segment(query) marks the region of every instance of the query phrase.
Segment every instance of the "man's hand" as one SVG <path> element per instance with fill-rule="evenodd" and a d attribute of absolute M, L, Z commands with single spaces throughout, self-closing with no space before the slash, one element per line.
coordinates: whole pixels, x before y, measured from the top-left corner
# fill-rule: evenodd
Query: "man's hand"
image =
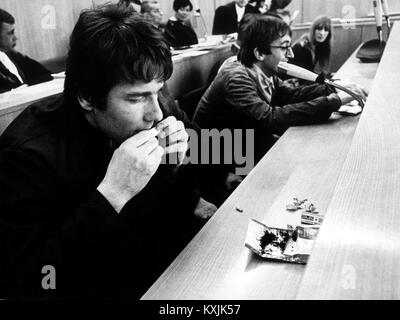
<path fill-rule="evenodd" d="M 367 98 L 369 93 L 367 89 L 357 84 L 345 81 L 336 81 L 334 82 L 350 90 L 360 97 L 364 102 Z M 338 94 L 342 101 L 343 105 L 348 103 L 355 99 L 342 91 L 339 90 Z"/>
<path fill-rule="evenodd" d="M 150 130 L 146 130 L 140 132 L 123 142 L 118 149 L 116 149 L 108 166 L 105 177 L 98 187 L 97 190 L 108 200 L 115 210 L 119 213 L 127 202 L 144 188 L 156 171 L 161 161 L 164 151 Z"/>
<path fill-rule="evenodd" d="M 185 129 L 184 125 L 182 121 L 178 121 L 175 117 L 171 116 L 159 122 L 156 126 L 156 129 L 161 132 L 157 135 L 161 138 L 167 138 L 167 144 L 165 150 L 165 154 L 171 154 L 175 153 L 177 156 L 177 160 L 175 164 L 182 164 L 185 157 L 188 146 L 188 135 Z M 170 161 L 171 163 L 171 156 Z"/>
<path fill-rule="evenodd" d="M 217 211 L 217 207 L 213 204 L 209 202 L 208 202 L 202 198 L 200 198 L 198 203 L 194 212 L 194 215 L 201 219 L 208 219 Z"/>
<path fill-rule="evenodd" d="M 225 181 L 225 185 L 228 191 L 232 192 L 232 191 L 236 189 L 236 188 L 243 180 L 243 178 L 230 172 L 229 171 Z"/>

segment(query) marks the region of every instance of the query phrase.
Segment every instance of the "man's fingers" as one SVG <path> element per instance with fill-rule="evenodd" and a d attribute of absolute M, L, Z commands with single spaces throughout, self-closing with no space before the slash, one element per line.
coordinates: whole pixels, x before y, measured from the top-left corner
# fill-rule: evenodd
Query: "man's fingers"
<path fill-rule="evenodd" d="M 158 133 L 158 131 L 156 130 L 150 129 L 152 130 L 145 130 L 141 131 L 128 139 L 125 142 L 135 147 L 138 147 L 142 145 L 152 138 L 154 138 Z"/>
<path fill-rule="evenodd" d="M 176 118 L 171 116 L 158 123 L 156 127 L 160 132 L 159 137 L 162 138 L 168 137 L 170 139 L 177 140 L 181 140 L 181 136 L 180 139 L 176 139 L 172 138 L 178 133 L 179 134 L 180 132 L 185 130 L 185 127 L 183 122 L 181 121 L 177 121 Z"/>
<path fill-rule="evenodd" d="M 142 154 L 147 155 L 149 154 L 155 149 L 159 146 L 158 140 L 155 138 L 153 137 L 140 146 L 138 148 Z"/>
<path fill-rule="evenodd" d="M 177 143 L 185 143 L 188 141 L 189 137 L 186 131 L 186 130 L 183 129 L 179 131 L 171 134 L 167 137 L 167 145 L 171 145 Z"/>
<path fill-rule="evenodd" d="M 167 137 L 185 129 L 183 122 L 179 121 L 174 121 L 176 122 L 173 122 L 168 126 L 163 129 Z"/>
<path fill-rule="evenodd" d="M 169 146 L 165 148 L 165 154 L 178 153 L 186 153 L 186 152 L 188 148 L 188 144 L 186 143 L 174 143 L 176 144 L 169 145 Z"/>
<path fill-rule="evenodd" d="M 163 132 L 167 129 L 166 128 L 172 125 L 176 122 L 177 122 L 176 118 L 172 116 L 170 116 L 161 121 L 156 125 L 156 129 L 160 131 L 160 137 L 163 138 L 165 137 L 165 133 Z"/>
<path fill-rule="evenodd" d="M 159 158 L 161 159 L 165 152 L 165 150 L 160 146 L 158 146 L 150 152 L 149 155 L 153 157 Z"/>

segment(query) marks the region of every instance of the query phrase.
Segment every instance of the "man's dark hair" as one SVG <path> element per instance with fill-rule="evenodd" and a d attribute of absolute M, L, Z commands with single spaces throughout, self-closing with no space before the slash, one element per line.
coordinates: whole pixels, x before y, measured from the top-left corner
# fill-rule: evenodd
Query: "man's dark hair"
<path fill-rule="evenodd" d="M 173 7 L 174 11 L 178 11 L 181 7 L 182 8 L 189 6 L 191 12 L 193 10 L 193 6 L 190 0 L 174 0 L 173 5 Z"/>
<path fill-rule="evenodd" d="M 248 26 L 252 24 L 255 20 L 256 22 L 257 16 L 260 14 L 254 13 L 248 13 L 244 15 L 239 24 L 238 31 L 237 39 L 237 43 L 240 45 L 244 38 L 246 34 Z"/>
<path fill-rule="evenodd" d="M 11 24 L 15 24 L 15 20 L 13 16 L 9 13 L 6 11 L 2 9 L 0 9 L 0 32 L 2 29 L 2 24 L 4 23 Z"/>
<path fill-rule="evenodd" d="M 280 9 L 284 9 L 293 1 L 291 0 L 272 0 L 271 3 L 271 7 L 270 5 L 269 11 L 275 11 Z"/>
<path fill-rule="evenodd" d="M 251 67 L 257 60 L 254 54 L 254 49 L 258 48 L 260 52 L 267 54 L 271 54 L 270 47 L 271 43 L 287 34 L 291 35 L 290 27 L 281 19 L 275 17 L 264 15 L 257 15 L 251 23 L 246 27 L 246 31 L 241 42 L 241 48 L 238 55 L 238 60 L 247 67 Z"/>
<path fill-rule="evenodd" d="M 64 96 L 68 99 L 75 99 L 78 95 L 87 100 L 95 107 L 99 109 L 104 109 L 106 105 L 106 98 L 110 90 L 116 85 L 120 83 L 150 82 L 154 80 L 165 81 L 171 76 L 173 67 L 169 48 L 162 34 L 135 12 L 117 5 L 108 5 L 82 12 L 75 26 L 70 39 L 70 47 L 67 60 Z"/>

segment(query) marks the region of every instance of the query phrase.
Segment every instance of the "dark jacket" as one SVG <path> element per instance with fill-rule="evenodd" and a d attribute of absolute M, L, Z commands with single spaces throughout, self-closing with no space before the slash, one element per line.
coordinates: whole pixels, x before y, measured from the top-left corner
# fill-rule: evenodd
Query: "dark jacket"
<path fill-rule="evenodd" d="M 304 68 L 308 70 L 313 72 L 315 68 L 316 64 L 316 61 L 314 61 L 311 46 L 308 40 L 303 36 L 300 40 L 295 43 L 292 48 L 293 49 L 294 57 L 290 58 L 288 62 Z"/>
<path fill-rule="evenodd" d="M 198 44 L 198 39 L 196 34 L 192 27 L 184 24 L 183 22 L 179 21 L 168 20 L 165 29 L 165 35 L 168 42 L 170 46 L 175 48 L 180 47 L 188 46 Z"/>
<path fill-rule="evenodd" d="M 198 196 L 188 181 L 179 174 L 179 166 L 161 165 L 146 187 L 125 205 L 118 215 L 109 202 L 95 189 L 104 177 L 109 162 L 113 153 L 109 140 L 87 122 L 76 102 L 70 103 L 58 100 L 50 103 L 42 103 L 29 107 L 9 126 L 0 139 L 0 298 L 77 297 L 126 297 L 139 298 L 200 228 L 199 222 L 193 218 L 192 212 L 198 200 Z M 42 268 L 46 265 L 54 266 L 56 273 L 56 290 L 43 290 L 41 283 L 43 277 Z M 164 109 L 164 116 L 173 115 L 180 117 L 175 110 Z"/>
<path fill-rule="evenodd" d="M 25 84 L 32 85 L 52 80 L 51 73 L 38 62 L 18 52 L 14 51 L 11 51 L 6 53 L 10 59 L 15 65 L 17 68 L 21 77 Z M 5 92 L 22 85 L 19 79 L 13 74 L 0 62 L 0 93 Z"/>
<path fill-rule="evenodd" d="M 255 162 L 259 161 L 275 141 L 274 134 L 281 135 L 288 127 L 315 123 L 327 120 L 333 111 L 337 111 L 341 104 L 340 97 L 326 98 L 335 90 L 328 86 L 322 85 L 314 85 L 297 88 L 285 86 L 278 77 L 274 77 L 274 88 L 271 103 L 265 100 L 259 90 L 255 81 L 248 73 L 247 69 L 239 62 L 235 62 L 224 67 L 201 99 L 194 116 L 194 120 L 201 128 L 234 129 L 254 129 L 255 137 Z"/>
<path fill-rule="evenodd" d="M 216 9 L 214 18 L 212 34 L 216 35 L 223 34 L 227 34 L 234 33 L 238 31 L 238 19 L 235 6 L 235 1 L 228 4 L 221 6 Z M 250 13 L 259 13 L 257 9 L 251 5 L 247 5 L 245 9 L 245 14 Z"/>

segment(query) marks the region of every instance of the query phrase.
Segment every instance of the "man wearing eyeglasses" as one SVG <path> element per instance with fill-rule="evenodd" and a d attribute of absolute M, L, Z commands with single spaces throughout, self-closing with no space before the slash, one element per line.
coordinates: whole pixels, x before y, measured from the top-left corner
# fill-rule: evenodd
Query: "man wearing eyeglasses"
<path fill-rule="evenodd" d="M 276 140 L 276 135 L 281 135 L 288 127 L 315 123 L 325 121 L 330 117 L 331 113 L 338 110 L 342 104 L 347 104 L 354 98 L 342 92 L 337 93 L 331 86 L 315 84 L 296 88 L 286 86 L 277 76 L 279 63 L 293 57 L 293 52 L 291 48 L 291 34 L 290 27 L 282 20 L 276 17 L 268 16 L 256 16 L 246 28 L 238 55 L 238 61 L 226 63 L 200 101 L 193 120 L 202 128 L 232 129 L 254 129 L 255 138 L 254 143 L 254 156 L 255 162 L 259 161 Z M 366 94 L 361 88 L 357 87 L 358 92 L 364 99 Z"/>

